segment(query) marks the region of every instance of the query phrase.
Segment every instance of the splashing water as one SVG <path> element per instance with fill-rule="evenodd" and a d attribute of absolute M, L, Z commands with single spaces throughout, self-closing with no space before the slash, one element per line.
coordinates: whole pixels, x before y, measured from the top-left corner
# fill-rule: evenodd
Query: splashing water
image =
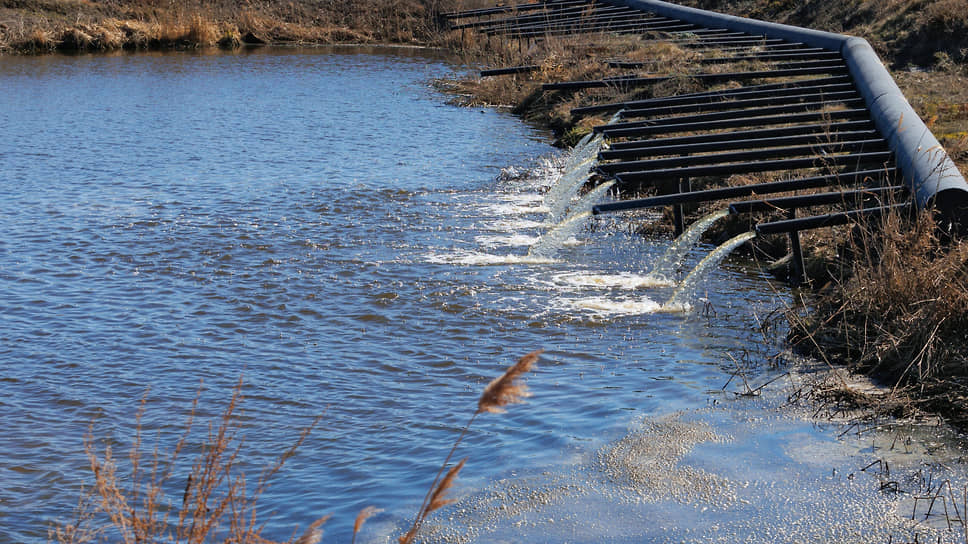
<path fill-rule="evenodd" d="M 546 194 L 545 201 L 545 205 L 548 209 L 550 222 L 554 224 L 561 221 L 568 206 L 574 196 L 591 175 L 588 165 L 595 159 L 591 159 L 575 169 L 563 175 L 556 185 Z"/>
<path fill-rule="evenodd" d="M 589 160 L 595 158 L 603 143 L 603 137 L 599 134 L 591 132 L 582 139 L 572 150 L 563 165 L 562 170 L 566 172 Z"/>
<path fill-rule="evenodd" d="M 671 279 L 674 275 L 675 269 L 681 262 L 687 253 L 696 243 L 704 232 L 719 219 L 728 215 L 728 210 L 723 209 L 709 214 L 694 223 L 673 241 L 661 258 L 657 261 L 649 275 L 658 278 Z"/>
<path fill-rule="evenodd" d="M 603 144 L 603 135 L 591 132 L 582 139 L 572 150 L 562 168 L 556 183 L 551 186 L 544 199 L 545 205 L 549 211 L 551 224 L 561 222 L 565 211 L 573 198 L 591 175 L 591 168 L 597 161 L 597 156 Z"/>
<path fill-rule="evenodd" d="M 554 259 L 528 255 L 524 256 L 511 254 L 505 255 L 492 254 L 473 251 L 458 251 L 451 254 L 429 254 L 425 259 L 427 263 L 470 266 L 480 266 L 525 265 L 545 265 L 554 263 Z"/>
<path fill-rule="evenodd" d="M 607 297 L 589 297 L 570 302 L 572 308 L 589 312 L 600 318 L 607 318 L 613 316 L 621 316 L 651 314 L 663 311 L 663 306 L 647 297 L 632 299 L 614 299 Z"/>
<path fill-rule="evenodd" d="M 596 132 L 592 131 L 587 134 L 575 145 L 574 149 L 580 149 L 587 145 L 592 138 L 596 137 Z"/>
<path fill-rule="evenodd" d="M 696 289 L 708 270 L 718 265 L 729 253 L 742 244 L 756 236 L 755 232 L 748 232 L 736 236 L 718 247 L 705 257 L 683 281 L 664 307 L 671 311 L 678 309 L 684 310 L 690 307 L 690 300 L 694 298 Z"/>
<path fill-rule="evenodd" d="M 657 280 L 648 276 L 638 275 L 629 273 L 609 274 L 578 272 L 557 274 L 552 279 L 555 285 L 579 289 L 592 288 L 600 288 L 630 290 L 644 289 L 658 287 L 673 287 L 675 283 L 663 280 Z"/>
<path fill-rule="evenodd" d="M 609 181 L 599 185 L 584 195 L 575 203 L 567 209 L 569 217 L 580 213 L 591 212 L 593 207 L 600 202 L 605 193 L 615 184 L 615 181 Z"/>
<path fill-rule="evenodd" d="M 537 242 L 539 238 L 535 236 L 531 236 L 523 234 L 508 234 L 504 235 L 484 235 L 476 237 L 475 240 L 481 245 L 488 248 L 493 248 L 499 246 L 530 246 Z"/>
<path fill-rule="evenodd" d="M 584 212 L 570 217 L 543 235 L 528 251 L 528 257 L 542 259 L 551 259 L 562 246 L 567 239 L 574 235 L 577 231 L 585 222 L 591 216 L 591 212 Z"/>

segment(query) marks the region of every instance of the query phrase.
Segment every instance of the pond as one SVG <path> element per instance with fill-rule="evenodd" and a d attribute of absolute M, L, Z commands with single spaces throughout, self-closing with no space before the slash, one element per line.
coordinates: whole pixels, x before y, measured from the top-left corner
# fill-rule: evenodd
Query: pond
<path fill-rule="evenodd" d="M 485 385 L 521 356 L 538 348 L 546 350 L 526 382 L 533 395 L 526 404 L 478 417 L 455 455 L 469 458 L 452 495 L 459 500 L 425 525 L 430 541 L 491 542 L 750 542 L 803 541 L 878 542 L 946 530 L 943 523 L 908 523 L 912 498 L 878 492 L 879 479 L 859 471 L 910 430 L 842 436 L 843 424 L 800 415 L 785 402 L 794 381 L 782 376 L 758 399 L 735 396 L 737 361 L 778 351 L 761 332 L 762 319 L 794 297 L 749 263 L 732 259 L 708 270 L 685 311 L 659 311 L 676 289 L 646 280 L 671 239 L 634 232 L 642 216 L 589 218 L 539 259 L 528 258 L 528 248 L 550 229 L 544 195 L 566 159 L 549 145 L 549 135 L 497 110 L 453 107 L 430 83 L 462 68 L 435 51 L 360 48 L 268 48 L 239 52 L 0 58 L 0 120 L 6 131 L 0 142 L 0 293 L 0 427 L 0 542 L 42 542 L 51 523 L 67 518 L 90 479 L 83 440 L 92 424 L 98 447 L 111 444 L 123 467 L 134 433 L 139 402 L 145 398 L 142 433 L 146 447 L 168 449 L 180 436 L 197 394 L 195 449 L 242 379 L 241 427 L 246 441 L 237 461 L 252 479 L 294 443 L 301 429 L 321 414 L 321 421 L 274 480 L 259 505 L 268 522 L 264 536 L 281 539 L 328 512 L 325 542 L 349 542 L 354 516 L 368 504 L 383 509 L 365 525 L 360 542 L 389 542 L 405 531 L 444 457 L 470 416 Z M 959 458 L 960 442 L 932 436 L 936 459 L 911 444 L 903 454 L 912 473 L 931 463 Z M 960 492 L 965 472 L 958 464 L 931 472 Z M 785 369 L 754 363 L 749 378 L 759 384 L 782 375 Z M 177 504 L 190 467 L 185 459 L 169 493 Z M 713 248 L 688 250 L 679 280 Z"/>

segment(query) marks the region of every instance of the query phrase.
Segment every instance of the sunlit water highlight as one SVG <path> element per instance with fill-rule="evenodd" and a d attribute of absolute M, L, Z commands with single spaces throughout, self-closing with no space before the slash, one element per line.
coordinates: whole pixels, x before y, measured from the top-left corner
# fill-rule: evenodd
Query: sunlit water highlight
<path fill-rule="evenodd" d="M 576 232 L 583 244 L 560 244 L 553 259 L 534 259 L 513 242 L 545 232 L 541 196 L 562 158 L 546 144 L 546 136 L 497 111 L 449 107 L 428 81 L 452 73 L 447 61 L 421 52 L 292 48 L 212 55 L 202 54 L 0 58 L 6 100 L 0 106 L 3 213 L 0 217 L 0 365 L 0 427 L 0 543 L 45 541 L 48 522 L 67 519 L 83 484 L 90 484 L 82 439 L 93 419 L 97 436 L 110 441 L 123 462 L 139 401 L 150 387 L 142 426 L 147 447 L 177 440 L 198 385 L 204 379 L 198 422 L 217 414 L 240 375 L 244 377 L 244 450 L 238 461 L 250 476 L 276 459 L 315 415 L 323 422 L 289 461 L 259 505 L 269 517 L 265 536 L 282 540 L 323 513 L 332 513 L 324 542 L 348 542 L 355 513 L 368 504 L 385 510 L 367 523 L 357 543 L 393 542 L 411 518 L 449 447 L 474 408 L 481 389 L 517 357 L 538 347 L 548 350 L 528 381 L 533 397 L 502 416 L 480 416 L 457 454 L 469 459 L 452 494 L 464 501 L 439 512 L 427 529 L 462 531 L 472 541 L 662 542 L 709 538 L 743 543 L 745 521 L 762 519 L 752 530 L 771 535 L 805 503 L 824 504 L 810 489 L 833 490 L 827 459 L 841 448 L 836 425 L 753 426 L 763 412 L 753 402 L 745 412 L 723 387 L 734 371 L 725 354 L 757 345 L 755 313 L 767 313 L 780 303 L 759 272 L 730 260 L 705 271 L 716 316 L 663 312 L 673 287 L 649 284 L 641 278 L 669 242 L 631 234 L 623 224 L 598 217 L 593 232 Z M 694 494 L 663 500 L 654 487 L 618 487 L 597 468 L 597 455 L 640 437 L 670 445 L 683 428 L 694 446 L 668 474 L 705 474 L 724 484 L 712 511 Z M 893 511 L 894 506 L 875 491 L 832 502 L 839 512 Z M 842 474 L 867 464 L 887 447 L 851 450 L 833 457 Z M 502 481 L 516 484 L 491 510 L 474 510 L 475 499 L 501 497 Z M 631 447 L 628 468 L 648 462 L 647 450 Z M 167 493 L 176 505 L 185 487 L 181 479 Z M 687 270 L 710 248 L 685 254 Z M 813 516 L 818 531 L 840 521 Z M 563 488 L 581 499 L 558 502 Z M 890 444 L 891 435 L 872 433 L 878 444 Z M 641 491 L 656 502 L 634 502 Z"/>

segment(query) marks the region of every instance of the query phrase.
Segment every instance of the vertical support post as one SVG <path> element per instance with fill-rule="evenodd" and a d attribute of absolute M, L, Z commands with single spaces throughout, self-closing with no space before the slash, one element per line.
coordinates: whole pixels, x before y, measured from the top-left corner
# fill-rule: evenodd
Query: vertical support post
<path fill-rule="evenodd" d="M 792 273 L 790 279 L 791 285 L 798 286 L 807 281 L 805 274 L 805 268 L 799 234 L 798 230 L 793 230 L 789 232 L 792 257 Z M 796 219 L 796 208 L 791 208 L 787 214 L 789 219 Z"/>
<path fill-rule="evenodd" d="M 684 212 L 682 204 L 676 204 L 673 209 L 673 214 L 675 235 L 677 237 L 683 233 L 685 229 L 684 220 Z M 678 181 L 678 193 L 684 193 L 691 192 L 691 185 L 690 178 L 680 178 Z"/>

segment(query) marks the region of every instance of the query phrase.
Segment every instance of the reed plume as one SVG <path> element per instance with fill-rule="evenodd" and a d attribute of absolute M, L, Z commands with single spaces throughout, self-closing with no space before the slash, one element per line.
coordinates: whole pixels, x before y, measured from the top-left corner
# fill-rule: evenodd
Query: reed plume
<path fill-rule="evenodd" d="M 323 533 L 322 529 L 322 525 L 326 523 L 330 517 L 329 514 L 318 519 L 308 526 L 306 530 L 303 534 L 294 544 L 318 544 L 321 542 Z"/>
<path fill-rule="evenodd" d="M 524 356 L 501 376 L 492 381 L 485 389 L 479 400 L 477 413 L 487 412 L 492 413 L 505 413 L 504 407 L 509 404 L 520 403 L 530 395 L 526 385 L 518 383 L 518 379 L 524 374 L 530 371 L 532 367 L 537 361 L 543 350 L 536 350 Z"/>
<path fill-rule="evenodd" d="M 447 492 L 453 485 L 454 481 L 466 462 L 467 458 L 463 458 L 458 464 L 451 468 L 443 479 L 431 495 L 430 503 L 427 508 L 428 513 L 436 510 L 453 502 L 454 500 L 444 498 Z"/>
<path fill-rule="evenodd" d="M 485 413 L 505 413 L 504 407 L 510 404 L 522 403 L 530 394 L 526 386 L 519 382 L 520 377 L 531 370 L 544 350 L 539 349 L 522 357 L 499 377 L 490 382 L 483 392 L 479 400 L 477 409 L 462 430 L 445 459 L 425 497 L 414 523 L 405 535 L 399 539 L 399 544 L 409 544 L 413 542 L 423 522 L 430 513 L 452 502 L 442 498 L 451 486 L 466 462 L 466 458 L 450 469 L 441 481 L 441 475 L 449 463 L 454 453 L 478 415 Z"/>
<path fill-rule="evenodd" d="M 383 511 L 382 509 L 378 509 L 373 506 L 368 506 L 361 510 L 355 520 L 351 544 L 355 543 L 356 537 L 366 520 L 378 513 Z"/>
<path fill-rule="evenodd" d="M 60 544 L 80 544 L 98 540 L 136 544 L 151 542 L 174 542 L 188 544 L 207 542 L 257 542 L 263 544 L 278 544 L 261 536 L 264 525 L 257 520 L 257 502 L 268 488 L 270 478 L 279 471 L 319 421 L 319 416 L 303 431 L 295 444 L 260 476 L 254 492 L 247 493 L 245 476 L 238 465 L 243 442 L 239 434 L 241 423 L 235 412 L 243 399 L 241 376 L 224 411 L 210 425 L 208 434 L 194 458 L 178 507 L 171 501 L 169 493 L 173 490 L 180 456 L 188 443 L 202 389 L 200 386 L 192 404 L 182 436 L 167 455 L 156 445 L 151 459 L 143 459 L 142 420 L 146 408 L 147 394 L 143 397 L 135 418 L 135 433 L 126 468 L 121 465 L 108 444 L 100 451 L 94 437 L 94 424 L 85 440 L 85 450 L 94 479 L 92 490 L 83 496 L 72 523 L 52 528 L 49 539 Z M 285 541 L 292 544 L 318 544 L 322 537 L 321 527 L 329 516 L 314 521 L 299 539 Z"/>

